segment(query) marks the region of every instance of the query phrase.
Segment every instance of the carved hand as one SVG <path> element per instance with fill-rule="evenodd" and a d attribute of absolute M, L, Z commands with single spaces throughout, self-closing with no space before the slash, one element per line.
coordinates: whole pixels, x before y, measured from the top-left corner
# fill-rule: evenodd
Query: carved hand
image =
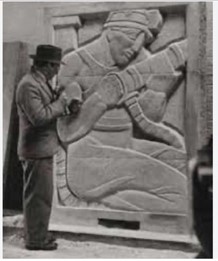
<path fill-rule="evenodd" d="M 109 108 L 111 108 L 115 106 L 122 97 L 124 93 L 124 90 L 122 84 L 116 74 L 111 73 L 102 78 L 102 79 L 99 84 L 99 87 L 97 92 L 98 94 L 101 98 L 103 103 Z"/>
<path fill-rule="evenodd" d="M 111 90 L 111 93 L 117 92 L 119 90 L 120 94 L 116 97 L 122 96 L 123 101 L 127 95 L 133 92 L 139 91 L 145 87 L 152 90 L 165 93 L 168 98 L 174 91 L 178 81 L 182 76 L 182 71 L 179 71 L 184 68 L 186 63 L 187 57 L 187 41 L 183 39 L 183 41 L 176 43 L 171 44 L 166 50 L 160 52 L 146 59 L 139 63 L 130 66 L 124 70 L 120 72 L 116 73 L 117 72 L 109 73 L 104 79 L 103 86 L 107 81 L 106 88 Z M 128 51 L 130 56 L 132 51 Z M 118 88 L 117 90 L 116 85 Z"/>
<path fill-rule="evenodd" d="M 124 54 L 129 60 L 132 59 L 132 58 L 135 54 L 135 50 L 131 48 L 129 48 L 125 50 L 124 53 Z"/>

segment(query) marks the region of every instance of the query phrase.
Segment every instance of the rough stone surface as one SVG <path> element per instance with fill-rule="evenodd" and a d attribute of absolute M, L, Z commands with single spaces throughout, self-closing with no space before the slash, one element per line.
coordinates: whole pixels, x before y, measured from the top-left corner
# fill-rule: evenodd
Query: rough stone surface
<path fill-rule="evenodd" d="M 172 42 L 180 40 L 185 38 L 185 25 L 184 16 L 177 14 L 179 15 L 173 15 L 173 14 L 167 16 L 164 21 L 163 27 L 159 35 L 158 35 L 156 40 L 150 45 L 149 50 L 153 53 L 158 51 Z"/>
<path fill-rule="evenodd" d="M 213 19 L 212 8 L 212 3 L 205 3 L 201 5 L 201 35 L 200 40 L 201 50 L 201 54 L 202 61 L 200 70 L 201 74 L 201 84 L 199 112 L 199 136 L 202 138 L 199 141 L 198 147 L 200 148 L 207 143 L 210 136 L 213 132 L 213 113 L 212 109 L 213 101 L 213 50 L 212 52 L 213 41 L 212 37 L 213 33 L 213 27 L 212 23 Z"/>
<path fill-rule="evenodd" d="M 102 31 L 103 25 L 102 20 L 103 22 L 106 18 L 104 14 L 99 17 L 99 18 L 95 15 L 91 16 L 94 18 L 90 19 L 84 19 L 83 22 L 83 26 L 79 29 L 78 34 L 78 38 L 79 36 L 78 42 L 79 46 L 86 44 L 91 41 L 99 37 Z"/>

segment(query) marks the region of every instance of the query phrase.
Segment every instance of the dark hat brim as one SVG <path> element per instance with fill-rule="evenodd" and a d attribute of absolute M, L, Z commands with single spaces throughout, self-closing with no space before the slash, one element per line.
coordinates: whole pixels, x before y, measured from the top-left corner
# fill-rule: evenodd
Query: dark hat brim
<path fill-rule="evenodd" d="M 40 61 L 50 62 L 53 63 L 66 65 L 67 64 L 62 61 L 56 60 L 46 59 L 40 58 L 35 55 L 29 55 L 29 57 L 35 60 Z"/>

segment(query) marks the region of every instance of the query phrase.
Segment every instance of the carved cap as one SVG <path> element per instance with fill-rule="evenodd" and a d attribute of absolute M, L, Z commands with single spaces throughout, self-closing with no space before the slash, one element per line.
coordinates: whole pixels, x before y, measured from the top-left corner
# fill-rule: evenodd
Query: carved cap
<path fill-rule="evenodd" d="M 122 11 L 115 11 L 110 13 L 105 24 L 104 23 L 104 28 L 113 27 L 118 27 L 135 28 L 147 32 L 148 28 L 154 35 L 158 33 L 159 33 L 160 30 L 162 26 L 163 20 L 159 10 L 126 10 Z"/>

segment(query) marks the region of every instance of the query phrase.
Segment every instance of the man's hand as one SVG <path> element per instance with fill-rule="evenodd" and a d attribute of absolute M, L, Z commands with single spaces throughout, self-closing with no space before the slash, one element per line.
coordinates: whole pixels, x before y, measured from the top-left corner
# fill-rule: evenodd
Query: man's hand
<path fill-rule="evenodd" d="M 69 97 L 67 95 L 65 91 L 62 91 L 59 96 L 58 99 L 59 100 L 67 107 L 70 105 L 71 101 Z"/>
<path fill-rule="evenodd" d="M 79 113 L 82 103 L 80 100 L 76 99 L 72 99 L 69 105 L 68 104 L 68 108 L 71 114 L 76 115 Z"/>
<path fill-rule="evenodd" d="M 58 96 L 60 96 L 60 95 L 64 90 L 65 92 L 66 87 L 62 85 L 63 86 L 57 86 L 55 90 Z"/>

